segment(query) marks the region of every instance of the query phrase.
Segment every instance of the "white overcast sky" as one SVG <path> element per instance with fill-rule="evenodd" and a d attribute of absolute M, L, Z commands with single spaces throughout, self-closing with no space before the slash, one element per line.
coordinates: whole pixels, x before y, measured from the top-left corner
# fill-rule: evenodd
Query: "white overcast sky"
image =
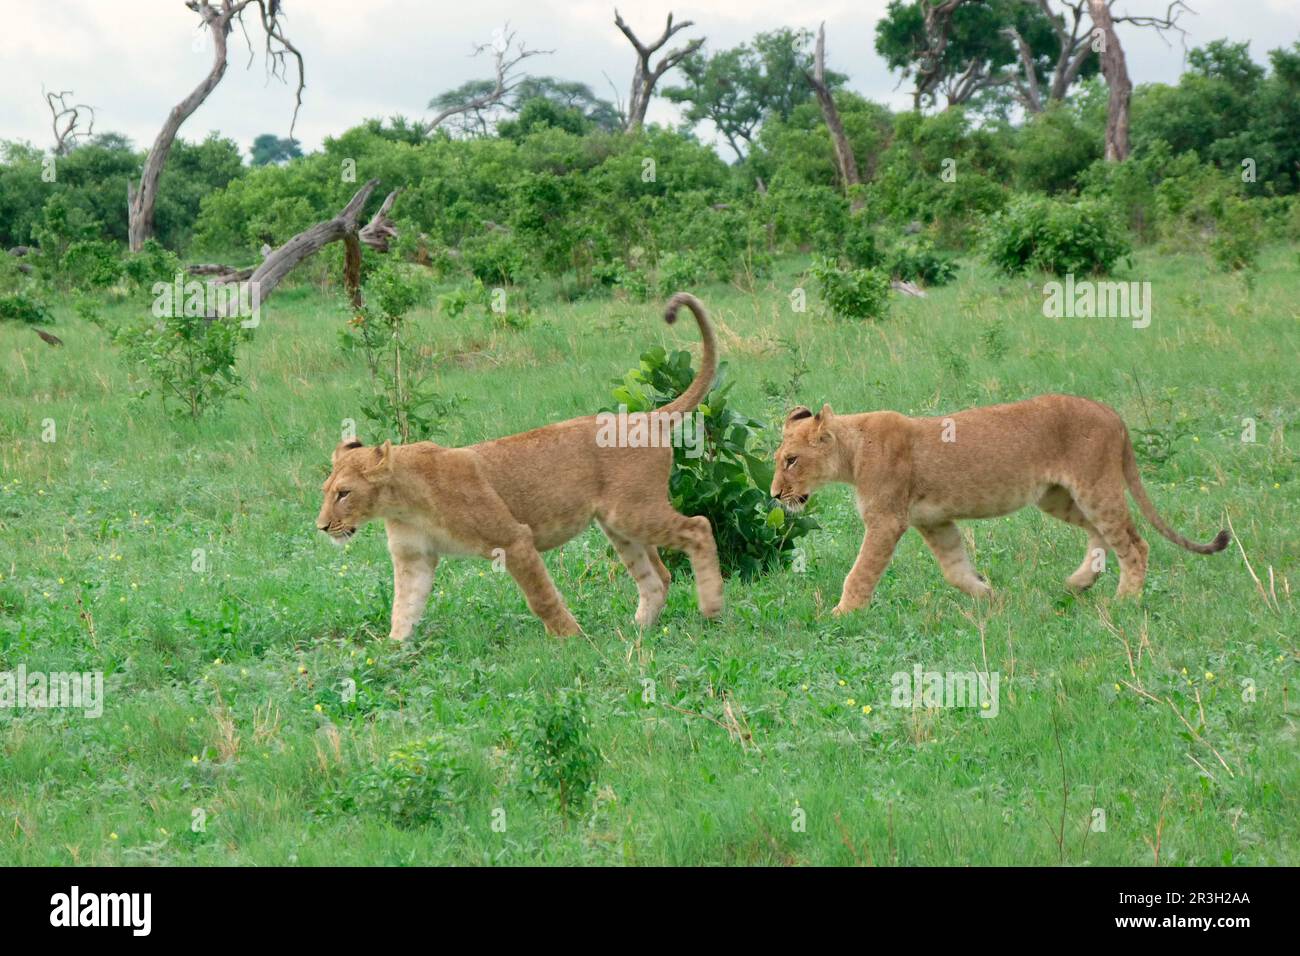
<path fill-rule="evenodd" d="M 491 72 L 488 60 L 467 55 L 506 21 L 533 47 L 556 51 L 527 62 L 530 72 L 586 82 L 600 95 L 612 100 L 611 80 L 625 100 L 633 63 L 631 47 L 613 24 L 613 3 L 603 0 L 484 0 L 457 3 L 441 0 L 284 0 L 286 31 L 306 58 L 307 85 L 296 134 L 308 150 L 367 117 L 422 116 L 431 96 Z M 198 17 L 179 0 L 0 0 L 4 29 L 0 33 L 0 139 L 19 139 L 47 148 L 52 140 L 42 89 L 70 89 L 97 110 L 96 131 L 121 131 L 143 148 L 151 142 L 168 111 L 203 78 L 211 58 L 208 48 L 196 49 Z M 678 38 L 705 35 L 712 49 L 736 45 L 758 32 L 783 26 L 815 28 L 822 19 L 827 25 L 829 66 L 850 76 L 850 86 L 868 97 L 901 108 L 911 102 L 873 49 L 874 31 L 888 0 L 677 0 L 621 0 L 620 10 L 641 38 L 658 34 L 670 8 L 696 26 Z M 266 78 L 260 53 L 249 68 L 243 37 L 232 35 L 230 66 L 221 85 L 182 129 L 184 139 L 199 140 L 215 129 L 246 148 L 260 132 L 288 133 L 293 90 Z M 1196 15 L 1185 16 L 1189 48 L 1222 37 L 1249 42 L 1254 59 L 1263 63 L 1267 50 L 1300 40 L 1300 0 L 1188 0 Z M 1133 82 L 1175 81 L 1183 69 L 1184 53 L 1175 37 L 1167 48 L 1152 32 L 1121 28 Z M 1166 0 L 1119 0 L 1116 12 L 1163 13 Z M 658 98 L 651 106 L 650 120 L 673 121 L 676 108 Z M 255 46 L 260 42 L 253 15 L 248 26 Z"/>

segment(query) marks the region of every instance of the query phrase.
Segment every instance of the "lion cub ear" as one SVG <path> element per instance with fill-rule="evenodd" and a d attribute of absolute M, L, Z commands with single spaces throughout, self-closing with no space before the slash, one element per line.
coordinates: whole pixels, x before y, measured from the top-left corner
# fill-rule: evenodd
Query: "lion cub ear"
<path fill-rule="evenodd" d="M 390 440 L 385 440 L 383 444 L 374 449 L 376 460 L 364 473 L 366 477 L 372 480 L 377 480 L 389 477 L 393 471 L 393 463 L 392 444 Z"/>
<path fill-rule="evenodd" d="M 812 417 L 813 414 L 810 409 L 804 406 L 797 406 L 790 411 L 785 421 L 785 425 L 789 425 L 797 421 Z"/>
<path fill-rule="evenodd" d="M 334 450 L 332 457 L 332 465 L 337 466 L 341 456 L 347 451 L 358 448 L 363 447 L 362 442 L 355 440 L 344 441 L 339 443 Z"/>
<path fill-rule="evenodd" d="M 816 424 L 816 434 L 818 438 L 824 441 L 832 438 L 828 427 L 835 417 L 833 410 L 827 402 L 818 413 L 813 417 Z"/>

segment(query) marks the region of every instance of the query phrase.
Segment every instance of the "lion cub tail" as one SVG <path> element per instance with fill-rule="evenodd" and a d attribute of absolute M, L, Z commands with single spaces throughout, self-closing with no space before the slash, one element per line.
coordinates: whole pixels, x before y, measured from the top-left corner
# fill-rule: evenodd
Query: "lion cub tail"
<path fill-rule="evenodd" d="M 1131 441 L 1125 431 L 1123 467 L 1124 474 L 1130 493 L 1146 518 L 1162 535 L 1172 542 L 1189 551 L 1201 554 L 1211 554 L 1224 550 L 1230 542 L 1230 536 L 1228 530 L 1221 530 L 1211 542 L 1202 545 L 1190 540 L 1177 532 L 1160 516 L 1145 490 L 1140 477 L 1136 458 Z"/>
<path fill-rule="evenodd" d="M 701 302 L 693 295 L 679 291 L 670 298 L 665 308 L 664 319 L 669 325 L 675 322 L 680 308 L 686 305 L 694 315 L 698 324 L 703 344 L 703 353 L 699 371 L 684 393 L 659 410 L 664 413 L 693 411 L 700 404 L 711 388 L 718 364 L 715 332 Z"/>

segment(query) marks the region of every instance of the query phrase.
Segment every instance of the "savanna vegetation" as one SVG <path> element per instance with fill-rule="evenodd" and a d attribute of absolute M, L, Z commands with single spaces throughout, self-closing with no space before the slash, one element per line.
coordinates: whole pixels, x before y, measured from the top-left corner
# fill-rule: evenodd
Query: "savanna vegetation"
<path fill-rule="evenodd" d="M 1078 41 L 1090 6 L 895 2 L 877 29 L 876 52 L 916 86 L 915 110 L 893 111 L 848 89 L 854 56 L 803 30 L 768 31 L 730 50 L 674 40 L 685 27 L 670 20 L 660 47 L 631 33 L 639 67 L 626 105 L 532 69 L 543 61 L 512 37 L 494 53 L 495 76 L 432 97 L 429 118 L 372 118 L 305 151 L 291 133 L 259 136 L 248 154 L 226 137 L 171 142 L 147 218 L 122 185 L 150 176 L 146 151 L 113 132 L 0 150 L 0 304 L 0 671 L 104 673 L 104 714 L 0 707 L 0 862 L 11 864 L 721 864 L 1296 864 L 1300 785 L 1295 738 L 1297 484 L 1295 359 L 1300 345 L 1300 43 L 1257 59 L 1228 39 L 1194 46 L 1178 84 L 1137 84 L 1117 139 L 1115 68 Z M 706 455 L 678 458 L 670 491 L 680 511 L 711 517 L 727 577 L 725 617 L 708 623 L 696 613 L 687 562 L 674 563 L 667 610 L 651 632 L 633 625 L 636 589 L 595 529 L 545 558 L 585 637 L 548 639 L 509 578 L 484 561 L 442 562 L 426 617 L 406 644 L 386 640 L 392 577 L 381 527 L 332 549 L 312 524 L 333 447 L 343 437 L 463 445 L 620 405 L 643 410 L 672 399 L 692 377 L 694 334 L 659 321 L 662 298 L 684 288 L 700 296 L 717 322 L 724 365 L 705 406 Z M 1147 528 L 1152 564 L 1142 602 L 1115 602 L 1113 572 L 1083 596 L 1063 590 L 1085 547 L 1078 531 L 1029 511 L 966 529 L 973 558 L 998 595 L 979 604 L 948 587 L 918 537 L 907 535 L 868 609 L 840 619 L 829 615 L 862 536 L 849 489 L 826 489 L 797 517 L 767 497 L 781 419 L 793 404 L 930 415 L 1052 391 L 1085 395 L 1114 405 L 1132 429 L 1146 485 L 1171 524 L 1199 539 L 1231 522 L 1231 550 L 1205 559 L 1180 551 Z M 1044 315 L 1045 284 L 1064 277 L 1150 284 L 1151 321 Z M 1001 675 L 997 711 L 897 703 L 890 679 L 915 668 Z M 312 255 L 277 277 L 254 317 L 212 304 L 206 279 L 243 292 L 298 238 L 333 222 Z M 658 95 L 680 104 L 681 126 L 647 124 L 643 101 Z"/>

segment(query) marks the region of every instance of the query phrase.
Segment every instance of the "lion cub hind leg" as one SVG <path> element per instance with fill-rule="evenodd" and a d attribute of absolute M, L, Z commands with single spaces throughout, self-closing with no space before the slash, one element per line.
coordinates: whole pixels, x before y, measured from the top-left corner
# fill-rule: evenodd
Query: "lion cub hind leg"
<path fill-rule="evenodd" d="M 535 546 L 531 529 L 519 524 L 516 537 L 504 547 L 506 567 L 522 591 L 530 608 L 536 616 L 542 620 L 549 634 L 556 636 L 570 636 L 580 634 L 581 630 L 555 586 L 540 555 Z"/>
<path fill-rule="evenodd" d="M 638 589 L 639 601 L 635 616 L 635 623 L 642 628 L 648 628 L 655 623 L 666 601 L 667 572 L 654 549 L 635 542 L 619 534 L 602 522 L 597 522 L 619 555 L 622 562 L 634 580 Z"/>
<path fill-rule="evenodd" d="M 1073 492 L 1074 499 L 1086 518 L 1093 526 L 1116 556 L 1120 566 L 1120 577 L 1116 597 L 1135 597 L 1141 594 L 1147 568 L 1148 546 L 1138 532 L 1129 511 L 1125 485 L 1120 477 L 1116 475 L 1115 480 L 1101 483 L 1085 492 L 1081 489 Z"/>
<path fill-rule="evenodd" d="M 1067 490 L 1058 485 L 1048 490 L 1039 500 L 1038 506 L 1043 512 L 1064 522 L 1083 529 L 1087 535 L 1087 551 L 1081 564 L 1066 580 L 1067 587 L 1076 591 L 1085 591 L 1096 582 L 1105 568 L 1106 555 L 1109 549 L 1105 540 L 1100 533 L 1087 518 Z"/>
<path fill-rule="evenodd" d="M 939 524 L 916 528 L 937 559 L 944 577 L 950 584 L 972 597 L 984 597 L 992 595 L 992 589 L 975 570 L 970 561 L 958 528 L 952 521 Z"/>
<path fill-rule="evenodd" d="M 607 514 L 602 520 L 602 526 L 608 526 L 617 534 L 646 548 L 648 558 L 656 547 L 667 547 L 682 551 L 689 557 L 696 582 L 698 606 L 701 614 L 708 619 L 720 616 L 723 606 L 723 590 L 716 545 L 710 522 L 703 516 L 687 517 L 680 514 L 666 501 L 654 504 L 641 501 Z M 662 563 L 655 554 L 651 565 L 658 563 L 662 569 Z M 659 577 L 666 578 L 668 573 L 665 567 Z"/>

